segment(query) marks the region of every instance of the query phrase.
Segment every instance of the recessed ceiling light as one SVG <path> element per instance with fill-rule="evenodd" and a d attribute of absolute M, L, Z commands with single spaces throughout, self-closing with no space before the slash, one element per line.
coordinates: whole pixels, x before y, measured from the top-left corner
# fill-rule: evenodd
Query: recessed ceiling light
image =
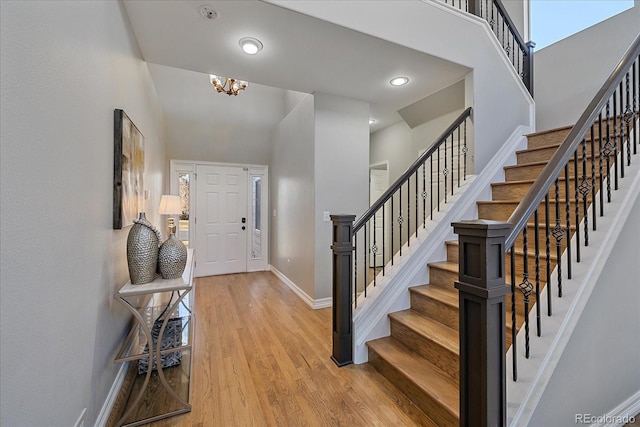
<path fill-rule="evenodd" d="M 250 37 L 247 37 L 240 39 L 239 44 L 244 52 L 250 55 L 254 55 L 258 53 L 263 48 L 263 44 L 257 39 Z"/>
<path fill-rule="evenodd" d="M 371 125 L 377 122 L 376 121 L 376 120 L 372 118 L 369 119 L 369 124 Z"/>
<path fill-rule="evenodd" d="M 393 86 L 402 86 L 408 83 L 409 82 L 409 78 L 408 77 L 400 76 L 392 79 L 389 83 Z"/>

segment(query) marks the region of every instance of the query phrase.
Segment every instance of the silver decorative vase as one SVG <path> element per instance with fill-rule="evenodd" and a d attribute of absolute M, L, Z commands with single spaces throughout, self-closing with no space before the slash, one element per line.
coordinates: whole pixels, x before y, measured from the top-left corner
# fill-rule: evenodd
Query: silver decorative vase
<path fill-rule="evenodd" d="M 161 274 L 164 279 L 173 279 L 181 277 L 185 269 L 187 258 L 187 250 L 184 244 L 176 237 L 174 233 L 171 233 L 169 237 L 160 247 L 158 257 L 158 268 Z"/>
<path fill-rule="evenodd" d="M 144 212 L 141 212 L 139 218 L 135 220 L 127 238 L 127 259 L 130 278 L 132 284 L 142 284 L 152 282 L 156 276 L 156 267 L 158 258 L 159 244 L 157 229 L 151 224 L 147 220 Z"/>

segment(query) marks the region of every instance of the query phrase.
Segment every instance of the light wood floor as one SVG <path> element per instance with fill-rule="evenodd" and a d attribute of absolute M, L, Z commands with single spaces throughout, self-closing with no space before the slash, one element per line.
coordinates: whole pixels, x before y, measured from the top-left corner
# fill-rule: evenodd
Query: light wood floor
<path fill-rule="evenodd" d="M 431 426 L 430 420 L 373 368 L 361 365 L 338 368 L 331 360 L 331 309 L 312 310 L 270 272 L 197 278 L 195 291 L 196 333 L 192 378 L 192 412 L 154 423 L 153 427 L 178 426 L 222 426 L 226 427 L 267 426 Z"/>

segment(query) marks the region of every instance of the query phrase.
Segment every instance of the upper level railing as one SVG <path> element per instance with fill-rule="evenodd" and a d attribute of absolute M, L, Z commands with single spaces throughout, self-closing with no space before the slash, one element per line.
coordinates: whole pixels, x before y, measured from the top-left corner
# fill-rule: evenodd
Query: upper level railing
<path fill-rule="evenodd" d="M 354 216 L 332 216 L 334 224 L 334 259 L 333 274 L 334 316 L 343 317 L 344 327 L 350 331 L 352 309 L 357 307 L 359 298 L 364 299 L 386 273 L 387 266 L 399 260 L 419 235 L 426 232 L 426 222 L 448 202 L 467 178 L 468 164 L 468 123 L 471 119 L 472 110 L 469 106 L 435 141 L 371 206 L 353 225 Z M 348 347 L 348 356 L 338 356 L 334 341 L 334 359 L 341 365 L 350 361 L 351 339 L 344 338 L 342 347 Z"/>
<path fill-rule="evenodd" d="M 453 224 L 459 236 L 460 259 L 459 280 L 455 285 L 460 291 L 460 383 L 461 391 L 460 414 L 461 426 L 474 414 L 491 414 L 497 418 L 488 424 L 503 425 L 506 405 L 505 374 L 505 305 L 504 296 L 510 289 L 512 360 L 512 379 L 518 380 L 518 356 L 516 336 L 520 327 L 524 327 L 524 357 L 530 358 L 530 304 L 535 303 L 536 336 L 542 336 L 542 307 L 551 317 L 554 297 L 563 298 L 564 279 L 572 280 L 574 263 L 581 262 L 581 249 L 590 245 L 590 230 L 597 230 L 598 218 L 606 215 L 607 206 L 616 197 L 620 182 L 625 176 L 625 171 L 636 157 L 640 140 L 639 118 L 640 106 L 640 34 L 635 40 L 542 171 L 506 223 L 479 220 Z M 541 290 L 547 285 L 545 302 L 541 300 Z M 487 332 L 480 341 L 476 336 L 478 330 Z M 467 310 L 467 301 L 474 305 L 474 310 Z M 554 268 L 557 275 L 552 282 Z"/>
<path fill-rule="evenodd" d="M 457 8 L 485 19 L 489 24 L 497 39 L 502 46 L 507 57 L 513 65 L 516 72 L 521 78 L 529 92 L 533 95 L 533 50 L 536 44 L 532 42 L 525 42 L 506 10 L 501 0 L 440 0 L 445 3 Z"/>

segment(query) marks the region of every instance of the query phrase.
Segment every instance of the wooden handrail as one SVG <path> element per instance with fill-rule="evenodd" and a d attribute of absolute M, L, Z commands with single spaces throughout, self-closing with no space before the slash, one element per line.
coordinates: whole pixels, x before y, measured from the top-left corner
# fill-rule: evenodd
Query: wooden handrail
<path fill-rule="evenodd" d="M 640 35 L 638 35 L 598 92 L 583 113 L 577 122 L 546 165 L 532 186 L 508 220 L 513 226 L 510 234 L 507 238 L 505 248 L 511 248 L 519 234 L 526 225 L 528 220 L 538 207 L 540 202 L 548 192 L 551 186 L 555 181 L 586 134 L 613 93 L 631 65 L 640 55 Z"/>

